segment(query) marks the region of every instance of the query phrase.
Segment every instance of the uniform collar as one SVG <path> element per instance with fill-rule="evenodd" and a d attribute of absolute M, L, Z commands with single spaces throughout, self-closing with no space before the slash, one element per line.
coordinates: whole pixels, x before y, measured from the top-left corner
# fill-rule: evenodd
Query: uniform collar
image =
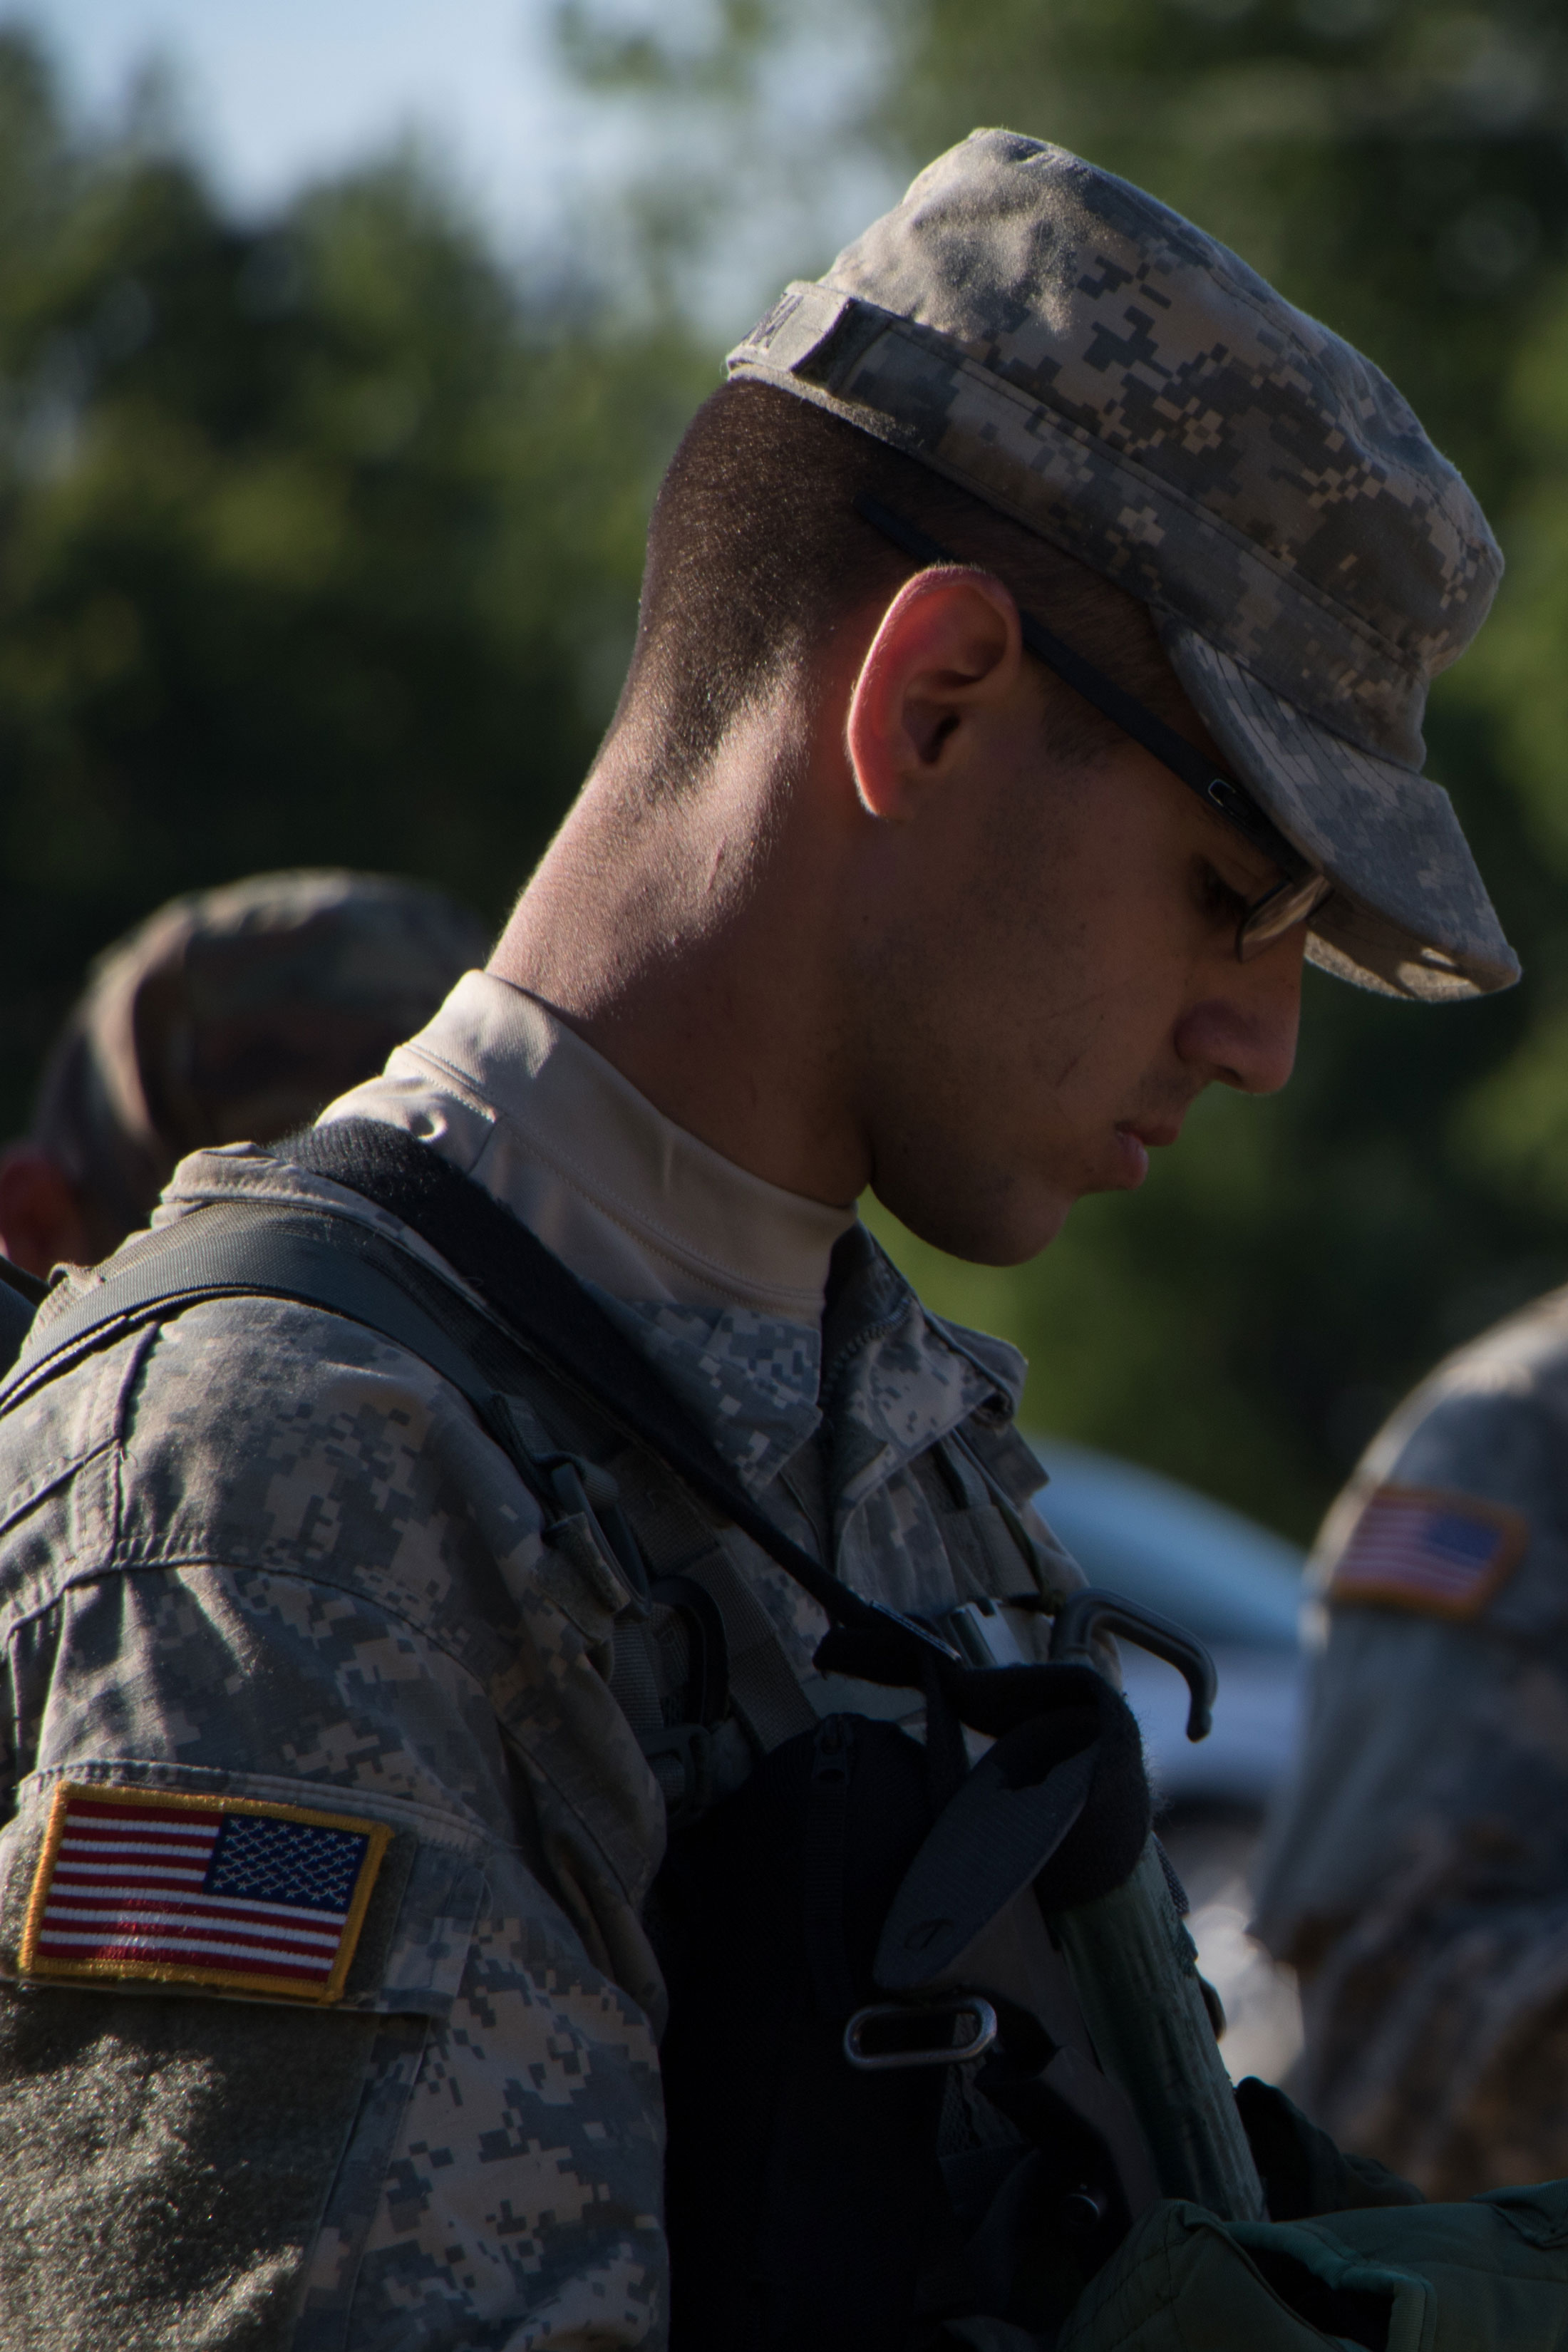
<path fill-rule="evenodd" d="M 372 1117 L 405 1126 L 460 1167 L 539 1235 L 574 1274 L 620 1301 L 731 1311 L 797 1325 L 817 1325 L 833 1245 L 856 1222 L 856 1213 L 795 1195 L 742 1169 L 665 1117 L 618 1071 L 538 999 L 488 972 L 465 975 L 426 1028 L 391 1055 L 385 1072 L 330 1107 L 326 1118 Z"/>

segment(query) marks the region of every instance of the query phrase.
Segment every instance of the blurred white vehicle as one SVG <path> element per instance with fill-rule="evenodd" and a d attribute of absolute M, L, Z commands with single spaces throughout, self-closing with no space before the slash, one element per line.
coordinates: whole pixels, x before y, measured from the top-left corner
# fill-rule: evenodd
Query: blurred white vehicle
<path fill-rule="evenodd" d="M 1127 1696 L 1139 1718 L 1158 1793 L 1173 1804 L 1219 1803 L 1262 1811 L 1289 1765 L 1301 1717 L 1302 1672 L 1299 1633 L 1302 1552 L 1238 1513 L 1153 1472 L 1077 1444 L 1045 1437 L 1033 1443 L 1049 1480 L 1036 1503 L 1090 1581 L 1172 1619 L 1204 1643 L 1214 1655 L 1219 1681 L 1212 1733 L 1202 1744 L 1185 1739 L 1186 1687 L 1175 1670 L 1123 1643 L 1121 1653 Z"/>

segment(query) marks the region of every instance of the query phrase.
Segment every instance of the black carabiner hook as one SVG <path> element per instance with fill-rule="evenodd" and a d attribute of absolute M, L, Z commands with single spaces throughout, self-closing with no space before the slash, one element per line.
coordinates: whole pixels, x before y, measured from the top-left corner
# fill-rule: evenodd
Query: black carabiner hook
<path fill-rule="evenodd" d="M 1190 1690 L 1186 1738 L 1194 1743 L 1207 1737 L 1212 1727 L 1212 1710 L 1218 1685 L 1212 1656 L 1201 1642 L 1173 1622 L 1107 1591 L 1091 1588 L 1075 1592 L 1065 1601 L 1055 1615 L 1049 1647 L 1050 1662 L 1095 1665 L 1090 1645 L 1099 1633 L 1107 1630 L 1174 1666 L 1183 1675 Z"/>

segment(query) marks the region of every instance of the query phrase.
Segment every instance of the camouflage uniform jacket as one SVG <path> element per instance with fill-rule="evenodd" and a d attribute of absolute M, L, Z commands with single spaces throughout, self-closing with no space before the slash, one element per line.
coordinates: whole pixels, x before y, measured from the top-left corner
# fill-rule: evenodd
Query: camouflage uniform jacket
<path fill-rule="evenodd" d="M 1442 1365 L 1381 1432 L 1324 1528 L 1314 1571 L 1329 1605 L 1300 1767 L 1271 1830 L 1260 1885 L 1262 1934 L 1302 1977 L 1307 2037 L 1307 2095 L 1318 2117 L 1343 2145 L 1376 2155 L 1436 2197 L 1453 2199 L 1508 2182 L 1568 2172 L 1568 1293 L 1559 1291 L 1499 1327 Z"/>
<path fill-rule="evenodd" d="M 455 2348 L 663 2345 L 667 2336 L 657 2035 L 662 1990 L 640 1916 L 665 1838 L 660 1793 L 605 1680 L 615 1646 L 614 1600 L 552 1544 L 531 1491 L 455 1389 L 369 1330 L 302 1305 L 229 1298 L 142 1326 L 46 1384 L 0 1420 L 5 1727 L 11 1816 L 0 1840 L 0 2341 L 37 2346 Z M 1039 1473 L 1011 1426 L 1020 1367 L 1011 1351 L 936 1322 L 864 1234 L 827 1327 L 817 1433 L 788 1460 L 752 1449 L 751 1479 L 777 1519 L 859 1589 L 906 1607 L 1079 1580 L 1038 1524 L 1018 1517 Z M 51 1805 L 62 1786 L 316 1810 L 391 1831 L 342 1997 L 321 2006 L 107 1974 L 89 1985 L 30 1980 L 18 1959 Z M 352 1192 L 246 1146 L 185 1161 L 164 1215 L 233 1197 L 338 1209 L 427 1247 Z M 715 1354 L 676 1318 L 646 1324 L 647 1345 L 717 1439 L 752 1410 L 741 1341 Z M 823 1620 L 758 1549 L 729 1529 L 728 1555 L 767 1607 L 804 1683 Z"/>

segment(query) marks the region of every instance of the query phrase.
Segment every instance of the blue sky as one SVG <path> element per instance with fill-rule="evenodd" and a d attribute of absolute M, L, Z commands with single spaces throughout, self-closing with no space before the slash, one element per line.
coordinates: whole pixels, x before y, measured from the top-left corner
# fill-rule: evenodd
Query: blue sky
<path fill-rule="evenodd" d="M 413 135 L 435 151 L 504 247 L 519 255 L 551 245 L 586 204 L 661 154 L 689 163 L 710 125 L 583 95 L 558 72 L 550 49 L 548 0 L 0 0 L 0 20 L 22 21 L 42 32 L 78 108 L 92 117 L 113 113 L 137 68 L 156 58 L 174 69 L 184 124 L 219 186 L 238 207 L 266 210 L 298 184 Z M 798 0 L 798 37 L 770 68 L 762 105 L 747 125 L 736 189 L 692 297 L 715 326 L 742 326 L 785 277 L 817 268 L 897 192 L 889 179 L 833 129 L 878 70 L 879 59 L 839 0 Z M 693 0 L 652 0 L 658 23 L 668 26 Z M 608 0 L 632 16 L 643 0 Z"/>
<path fill-rule="evenodd" d="M 543 7 L 535 0 L 37 0 L 8 12 L 45 32 L 77 101 L 95 114 L 112 109 L 138 64 L 161 56 L 176 68 L 188 122 L 223 187 L 241 205 L 269 205 L 302 179 L 354 159 L 405 131 L 422 131 L 446 149 L 486 212 L 510 224 L 555 187 L 584 110 L 550 66 Z"/>
<path fill-rule="evenodd" d="M 298 184 L 415 131 L 443 151 L 477 205 L 510 236 L 526 229 L 535 214 L 552 217 L 563 183 L 581 163 L 579 150 L 605 133 L 595 109 L 567 90 L 552 67 L 542 0 L 37 0 L 2 12 L 40 28 L 62 68 L 76 103 L 95 115 L 113 110 L 137 66 L 156 56 L 175 68 L 184 117 L 206 162 L 231 199 L 247 207 L 266 207 Z"/>

